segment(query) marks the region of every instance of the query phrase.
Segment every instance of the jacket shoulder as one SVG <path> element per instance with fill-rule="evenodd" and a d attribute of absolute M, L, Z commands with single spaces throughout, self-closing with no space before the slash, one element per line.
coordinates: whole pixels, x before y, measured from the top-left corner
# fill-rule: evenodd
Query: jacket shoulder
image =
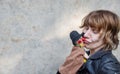
<path fill-rule="evenodd" d="M 112 53 L 110 54 L 108 54 L 101 57 L 101 64 L 99 69 L 99 73 L 106 74 L 120 74 L 120 63 Z"/>

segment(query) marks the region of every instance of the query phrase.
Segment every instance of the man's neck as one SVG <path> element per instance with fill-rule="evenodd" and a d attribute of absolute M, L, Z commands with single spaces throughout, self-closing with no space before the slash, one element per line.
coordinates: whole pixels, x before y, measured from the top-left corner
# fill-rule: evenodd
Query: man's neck
<path fill-rule="evenodd" d="M 104 47 L 104 45 L 102 45 L 94 49 L 90 49 L 90 56 L 96 52 Z"/>

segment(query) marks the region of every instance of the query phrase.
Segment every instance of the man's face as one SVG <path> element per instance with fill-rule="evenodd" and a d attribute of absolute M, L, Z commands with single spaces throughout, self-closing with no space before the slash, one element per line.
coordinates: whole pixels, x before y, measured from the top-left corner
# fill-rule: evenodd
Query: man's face
<path fill-rule="evenodd" d="M 85 43 L 85 47 L 89 49 L 94 49 L 95 50 L 100 49 L 100 48 L 103 44 L 103 40 L 104 39 L 100 38 L 100 33 L 94 28 L 88 27 L 84 27 L 83 30 L 84 34 L 85 32 L 84 36 L 86 39 L 87 40 L 83 43 Z"/>

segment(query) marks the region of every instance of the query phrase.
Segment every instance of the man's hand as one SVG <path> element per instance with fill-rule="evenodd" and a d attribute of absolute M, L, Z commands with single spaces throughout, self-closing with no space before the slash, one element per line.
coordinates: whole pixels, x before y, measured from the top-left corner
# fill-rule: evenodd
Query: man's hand
<path fill-rule="evenodd" d="M 76 73 L 78 70 L 83 64 L 84 63 L 84 59 L 83 54 L 84 56 L 85 52 L 82 48 L 74 46 L 72 49 L 72 50 L 70 54 L 66 59 L 63 65 L 59 68 L 59 72 L 62 74 L 76 74 Z"/>

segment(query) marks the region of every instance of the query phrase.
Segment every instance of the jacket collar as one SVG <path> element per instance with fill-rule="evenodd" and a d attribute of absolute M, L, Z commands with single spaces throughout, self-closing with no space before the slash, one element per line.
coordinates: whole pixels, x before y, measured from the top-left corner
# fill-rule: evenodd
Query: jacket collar
<path fill-rule="evenodd" d="M 89 57 L 89 59 L 98 59 L 107 54 L 113 53 L 111 51 L 111 50 L 106 51 L 101 49 L 101 50 L 98 51 Z"/>

